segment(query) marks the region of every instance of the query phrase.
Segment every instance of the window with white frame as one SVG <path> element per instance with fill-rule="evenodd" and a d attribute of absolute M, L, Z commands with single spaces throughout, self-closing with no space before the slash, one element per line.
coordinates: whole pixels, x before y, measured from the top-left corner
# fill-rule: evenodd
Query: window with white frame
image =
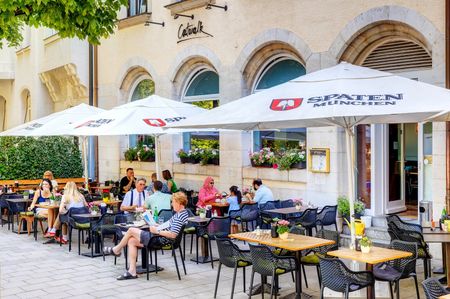
<path fill-rule="evenodd" d="M 219 76 L 214 70 L 208 67 L 200 67 L 192 72 L 187 82 L 182 98 L 183 102 L 190 103 L 206 109 L 211 109 L 217 107 L 219 104 Z M 219 134 L 216 130 L 215 132 L 207 132 L 185 133 L 183 135 L 183 149 L 188 150 L 192 148 L 210 148 L 219 149 Z"/>
<path fill-rule="evenodd" d="M 150 76 L 144 76 L 137 79 L 131 89 L 132 90 L 131 94 L 130 101 L 134 101 L 139 100 L 145 98 L 154 94 L 155 90 L 155 86 L 154 82 Z M 153 137 L 146 135 L 129 135 L 129 147 L 134 147 L 141 142 L 145 144 L 153 146 L 154 144 Z"/>
<path fill-rule="evenodd" d="M 282 55 L 273 58 L 266 63 L 266 65 L 261 68 L 254 85 L 252 94 L 263 90 L 286 82 L 303 75 L 307 72 L 304 67 L 296 58 L 286 55 Z M 296 128 L 292 129 L 287 129 L 276 131 L 253 131 L 253 146 L 255 152 L 265 147 L 268 147 L 275 151 L 286 149 L 306 149 L 306 128 Z"/>

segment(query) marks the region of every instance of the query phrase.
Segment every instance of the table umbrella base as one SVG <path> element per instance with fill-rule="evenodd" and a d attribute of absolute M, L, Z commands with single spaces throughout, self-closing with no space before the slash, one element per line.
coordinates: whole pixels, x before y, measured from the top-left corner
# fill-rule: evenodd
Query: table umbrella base
<path fill-rule="evenodd" d="M 204 257 L 206 256 L 199 256 L 198 263 L 204 264 L 205 263 L 211 263 L 211 258 L 210 256 Z M 196 262 L 197 264 L 197 262 L 196 258 L 192 258 L 191 260 L 192 262 Z M 219 260 L 215 258 L 214 257 L 214 262 Z"/>
<path fill-rule="evenodd" d="M 147 273 L 147 269 L 142 267 L 143 266 L 138 266 L 136 269 L 137 274 L 142 274 Z M 152 272 L 156 272 L 156 268 L 155 265 L 151 264 L 148 264 L 150 274 Z M 163 270 L 165 269 L 158 266 L 158 272 Z"/>
<path fill-rule="evenodd" d="M 262 291 L 262 287 L 264 287 L 264 293 L 270 294 L 271 290 L 271 284 L 267 283 L 263 284 L 258 284 L 253 286 L 253 289 L 248 291 L 247 294 L 250 295 L 250 291 L 252 296 L 255 295 L 261 294 Z M 279 287 L 277 291 L 276 289 L 277 296 L 279 295 L 279 291 L 280 289 Z"/>
<path fill-rule="evenodd" d="M 82 253 L 81 255 L 88 257 L 94 258 L 98 257 L 102 257 L 104 255 L 100 252 L 101 253 L 95 253 L 95 251 L 92 255 L 91 252 L 86 252 L 88 253 Z M 109 255 L 105 253 L 105 256 L 107 256 Z"/>

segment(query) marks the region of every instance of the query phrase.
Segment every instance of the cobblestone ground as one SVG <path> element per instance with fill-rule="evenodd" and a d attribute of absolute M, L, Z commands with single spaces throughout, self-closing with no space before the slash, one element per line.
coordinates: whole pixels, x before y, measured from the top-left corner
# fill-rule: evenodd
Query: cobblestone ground
<path fill-rule="evenodd" d="M 61 247 L 57 244 L 44 245 L 42 235 L 35 242 L 32 236 L 13 234 L 5 226 L 0 229 L 0 298 L 124 298 L 213 298 L 214 288 L 217 271 L 217 261 L 213 270 L 210 264 L 197 264 L 188 260 L 194 256 L 188 253 L 186 261 L 187 276 L 182 275 L 182 281 L 178 280 L 174 263 L 169 252 L 158 256 L 158 264 L 163 267 L 164 271 L 157 273 L 151 273 L 149 282 L 143 274 L 137 280 L 117 281 L 115 278 L 124 272 L 125 261 L 123 257 L 118 259 L 117 265 L 114 265 L 114 258 L 108 256 L 104 262 L 101 258 L 90 258 L 78 255 L 77 248 L 77 240 L 74 241 L 73 251 L 69 252 L 66 244 Z M 230 298 L 232 275 L 232 270 L 223 266 L 218 292 L 218 298 Z M 319 289 L 315 268 L 307 267 L 307 273 L 309 288 L 303 291 L 318 299 Z M 412 278 L 401 282 L 401 298 L 415 298 L 415 291 Z M 281 295 L 285 295 L 293 292 L 294 288 L 291 276 L 287 274 L 280 277 Z M 242 271 L 238 271 L 234 298 L 248 298 L 242 291 Z M 387 295 L 387 284 L 377 283 L 377 299 L 378 293 Z M 419 276 L 419 284 L 423 279 L 422 268 L 418 266 Z M 250 269 L 247 269 L 247 289 L 250 281 Z M 82 252 L 88 251 L 87 246 L 83 244 Z M 339 298 L 339 294 L 328 294 L 335 296 L 329 298 Z M 423 289 L 420 285 L 421 295 L 424 299 Z M 354 294 L 364 298 L 364 293 Z M 255 277 L 255 282 L 259 283 L 259 278 Z M 253 298 L 260 298 L 259 294 Z M 214 251 L 217 256 L 217 248 Z"/>

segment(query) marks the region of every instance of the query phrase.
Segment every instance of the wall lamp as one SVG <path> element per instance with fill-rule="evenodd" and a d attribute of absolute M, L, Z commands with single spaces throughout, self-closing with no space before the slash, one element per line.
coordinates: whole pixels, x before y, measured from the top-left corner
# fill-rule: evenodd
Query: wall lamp
<path fill-rule="evenodd" d="M 209 3 L 208 5 L 204 8 L 208 10 L 212 9 L 212 7 L 224 9 L 224 11 L 227 11 L 228 8 L 227 5 L 222 6 Z"/>
<path fill-rule="evenodd" d="M 193 20 L 194 19 L 194 15 L 192 14 L 193 15 L 178 14 L 178 13 L 174 15 L 174 19 L 178 19 L 178 17 L 182 17 L 189 18 Z"/>
<path fill-rule="evenodd" d="M 158 23 L 160 22 L 146 21 L 144 25 L 145 26 L 149 26 L 151 24 L 159 25 L 163 27 L 165 26 L 165 23 L 164 22 Z"/>

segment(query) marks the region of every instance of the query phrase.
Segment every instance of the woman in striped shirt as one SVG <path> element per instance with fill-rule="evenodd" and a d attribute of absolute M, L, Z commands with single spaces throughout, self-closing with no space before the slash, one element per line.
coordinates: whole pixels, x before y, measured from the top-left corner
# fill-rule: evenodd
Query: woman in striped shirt
<path fill-rule="evenodd" d="M 129 228 L 120 243 L 114 247 L 105 247 L 104 252 L 117 256 L 121 255 L 122 248 L 128 245 L 128 259 L 130 263 L 129 269 L 122 275 L 116 278 L 119 280 L 134 279 L 138 277 L 136 274 L 136 262 L 138 249 L 148 245 L 149 242 L 153 235 L 157 235 L 163 237 L 171 239 L 175 239 L 181 231 L 182 226 L 187 223 L 189 215 L 186 209 L 187 201 L 186 195 L 182 192 L 177 192 L 172 195 L 172 202 L 173 208 L 176 213 L 166 222 L 169 222 L 160 225 L 165 228 L 160 230 L 157 225 L 150 227 L 150 231 L 146 231 L 135 228 Z"/>

